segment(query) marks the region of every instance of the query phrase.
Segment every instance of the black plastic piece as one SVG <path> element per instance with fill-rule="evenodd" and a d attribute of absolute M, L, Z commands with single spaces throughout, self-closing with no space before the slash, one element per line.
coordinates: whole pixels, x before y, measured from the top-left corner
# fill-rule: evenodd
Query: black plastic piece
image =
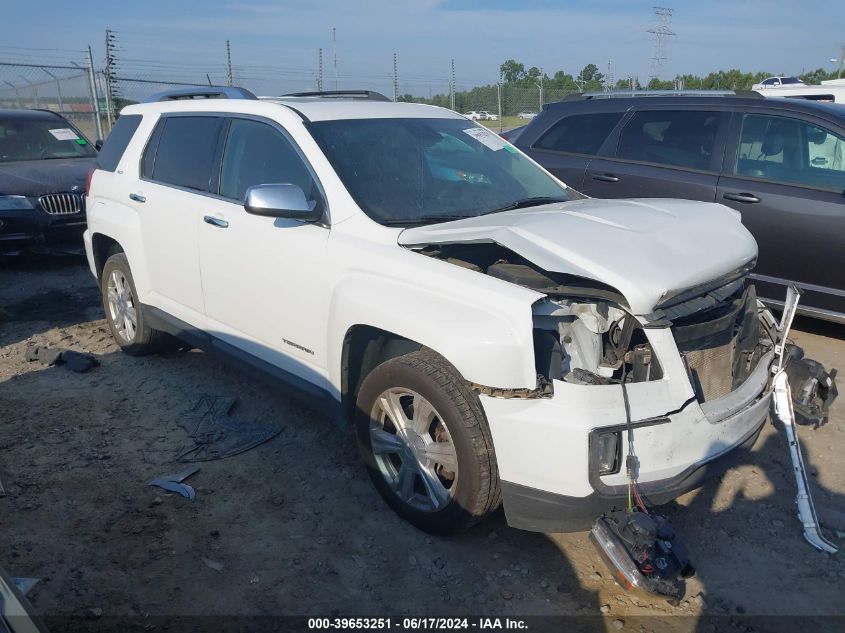
<path fill-rule="evenodd" d="M 378 92 L 367 90 L 337 90 L 335 91 L 320 91 L 289 93 L 282 96 L 287 97 L 314 97 L 361 100 L 380 101 L 387 102 L 391 101 L 388 97 Z"/>

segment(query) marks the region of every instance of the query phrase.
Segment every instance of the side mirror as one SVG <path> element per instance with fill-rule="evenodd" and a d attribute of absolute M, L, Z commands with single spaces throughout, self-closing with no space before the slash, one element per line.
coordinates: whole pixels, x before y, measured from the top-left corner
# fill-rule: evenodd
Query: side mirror
<path fill-rule="evenodd" d="M 97 139 L 94 144 L 95 149 L 99 152 L 102 148 L 104 143 L 103 139 Z"/>
<path fill-rule="evenodd" d="M 315 203 L 307 200 L 303 191 L 299 186 L 292 184 L 263 184 L 249 187 L 246 193 L 244 207 L 248 213 L 261 216 L 295 219 L 304 222 L 315 222 L 321 219 L 322 213 Z"/>

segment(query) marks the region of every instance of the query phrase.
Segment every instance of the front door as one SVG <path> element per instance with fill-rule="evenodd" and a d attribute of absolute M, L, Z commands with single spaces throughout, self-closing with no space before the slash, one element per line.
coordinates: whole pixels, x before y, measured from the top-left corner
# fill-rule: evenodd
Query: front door
<path fill-rule="evenodd" d="M 258 216 L 247 213 L 243 205 L 247 189 L 253 185 L 285 183 L 300 185 L 310 201 L 325 208 L 325 200 L 309 167 L 289 136 L 274 123 L 258 119 L 232 118 L 227 128 L 219 181 L 219 197 L 210 201 L 198 219 L 200 259 L 208 331 L 231 353 L 247 354 L 287 373 L 287 378 L 299 377 L 314 385 L 324 388 L 326 371 L 326 333 L 330 286 L 326 273 L 325 256 L 329 230 L 325 225 L 304 223 L 296 220 Z"/>

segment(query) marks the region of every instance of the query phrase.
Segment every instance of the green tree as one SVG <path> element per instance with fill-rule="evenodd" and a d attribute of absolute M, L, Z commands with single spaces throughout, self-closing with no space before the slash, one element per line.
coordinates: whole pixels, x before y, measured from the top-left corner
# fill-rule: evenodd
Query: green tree
<path fill-rule="evenodd" d="M 500 72 L 504 82 L 509 83 L 515 83 L 525 78 L 526 74 L 524 64 L 520 63 L 513 59 L 509 59 L 500 66 Z"/>

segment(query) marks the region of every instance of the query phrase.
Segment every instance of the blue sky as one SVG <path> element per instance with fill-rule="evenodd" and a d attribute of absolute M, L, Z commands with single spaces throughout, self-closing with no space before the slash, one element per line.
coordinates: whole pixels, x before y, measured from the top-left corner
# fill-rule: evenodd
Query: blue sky
<path fill-rule="evenodd" d="M 81 58 L 79 51 L 92 44 L 98 66 L 103 58 L 104 29 L 118 31 L 122 75 L 193 80 L 208 73 L 214 82 L 225 80 L 225 40 L 231 40 L 236 81 L 261 92 L 314 89 L 318 47 L 324 48 L 324 88 L 334 87 L 331 28 L 337 28 L 338 84 L 342 87 L 366 87 L 389 92 L 394 52 L 399 56 L 400 91 L 422 94 L 447 90 L 450 60 L 455 59 L 458 88 L 495 81 L 500 63 L 511 57 L 551 73 L 560 69 L 575 74 L 587 63 L 596 63 L 603 71 L 611 60 L 615 77 L 648 76 L 652 45 L 647 29 L 653 25 L 652 0 L 416 0 L 286 0 L 143 0 L 139 2 L 76 2 L 41 0 L 3 3 L 7 28 L 0 46 L 0 61 L 35 61 L 39 63 Z M 668 72 L 700 73 L 733 67 L 792 74 L 818 67 L 833 68 L 828 59 L 837 56 L 845 37 L 845 17 L 839 0 L 796 1 L 792 0 L 701 1 L 662 0 L 676 11 L 670 27 L 677 33 L 668 46 Z"/>

